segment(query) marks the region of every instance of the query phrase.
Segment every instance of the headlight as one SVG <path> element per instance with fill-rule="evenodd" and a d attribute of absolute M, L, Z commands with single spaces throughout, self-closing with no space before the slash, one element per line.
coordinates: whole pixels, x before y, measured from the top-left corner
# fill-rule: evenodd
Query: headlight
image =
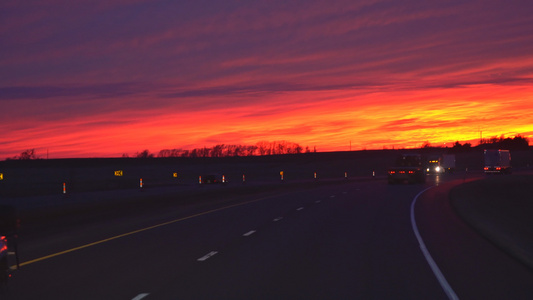
<path fill-rule="evenodd" d="M 441 172 L 441 168 L 442 167 L 438 166 L 435 168 L 436 172 Z"/>

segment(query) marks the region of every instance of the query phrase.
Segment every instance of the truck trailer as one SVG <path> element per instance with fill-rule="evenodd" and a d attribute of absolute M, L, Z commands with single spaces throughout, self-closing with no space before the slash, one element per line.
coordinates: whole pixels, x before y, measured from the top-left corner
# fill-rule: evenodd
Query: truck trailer
<path fill-rule="evenodd" d="M 512 170 L 511 165 L 511 158 L 509 150 L 484 150 L 484 170 L 485 174 L 510 174 Z"/>
<path fill-rule="evenodd" d="M 455 154 L 443 154 L 441 160 L 441 167 L 443 168 L 444 172 L 448 172 L 452 173 L 455 171 L 456 165 L 456 159 Z"/>

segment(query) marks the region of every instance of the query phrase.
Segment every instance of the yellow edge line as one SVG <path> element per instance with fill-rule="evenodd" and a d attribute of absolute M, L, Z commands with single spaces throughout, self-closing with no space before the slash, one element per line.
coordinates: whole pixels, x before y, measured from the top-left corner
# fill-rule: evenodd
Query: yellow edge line
<path fill-rule="evenodd" d="M 86 248 L 107 242 L 120 238 L 142 232 L 157 228 L 200 216 L 227 209 L 230 208 L 244 205 L 263 200 L 273 196 L 268 196 L 249 201 L 219 208 L 200 213 L 166 222 L 148 227 L 126 233 L 84 245 L 59 252 L 39 258 L 24 262 L 20 263 L 20 267 L 65 254 Z M 10 269 L 16 269 L 16 266 L 11 266 Z"/>

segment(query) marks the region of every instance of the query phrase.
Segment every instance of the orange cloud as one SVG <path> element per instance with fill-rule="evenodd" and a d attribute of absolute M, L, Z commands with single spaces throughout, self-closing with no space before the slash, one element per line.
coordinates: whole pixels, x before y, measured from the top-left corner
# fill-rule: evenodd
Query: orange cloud
<path fill-rule="evenodd" d="M 147 109 L 143 111 L 128 110 L 55 121 L 37 123 L 33 126 L 25 120 L 20 120 L 20 124 L 2 124 L 4 147 L 0 155 L 13 156 L 26 149 L 35 148 L 42 154 L 48 148 L 52 157 L 105 156 L 119 156 L 125 153 L 131 154 L 146 149 L 156 152 L 162 149 L 203 147 L 218 144 L 254 144 L 263 140 L 286 140 L 312 147 L 316 146 L 319 151 L 349 150 L 350 141 L 353 149 L 369 149 L 417 147 L 426 142 L 436 145 L 451 144 L 456 141 L 477 141 L 481 130 L 484 137 L 521 134 L 533 139 L 533 118 L 528 112 L 533 111 L 533 88 L 529 86 L 474 85 L 461 87 L 412 91 L 357 91 L 349 90 L 327 91 L 297 91 L 260 95 L 258 100 L 235 107 L 225 105 L 232 100 L 231 96 L 207 96 L 210 102 L 215 101 L 220 103 L 205 110 L 178 110 L 171 107 Z M 200 102 L 208 100 L 195 96 L 187 100 Z M 270 106 L 264 107 L 261 101 L 268 101 Z"/>

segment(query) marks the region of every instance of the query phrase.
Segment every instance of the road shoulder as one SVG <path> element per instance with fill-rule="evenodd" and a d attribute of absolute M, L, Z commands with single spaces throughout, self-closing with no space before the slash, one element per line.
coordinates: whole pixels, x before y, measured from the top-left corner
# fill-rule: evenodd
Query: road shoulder
<path fill-rule="evenodd" d="M 511 176 L 491 176 L 484 179 L 465 183 L 453 188 L 450 193 L 451 204 L 462 219 L 487 239 L 532 269 L 533 269 L 533 223 L 533 211 L 533 175 L 513 175 Z"/>

